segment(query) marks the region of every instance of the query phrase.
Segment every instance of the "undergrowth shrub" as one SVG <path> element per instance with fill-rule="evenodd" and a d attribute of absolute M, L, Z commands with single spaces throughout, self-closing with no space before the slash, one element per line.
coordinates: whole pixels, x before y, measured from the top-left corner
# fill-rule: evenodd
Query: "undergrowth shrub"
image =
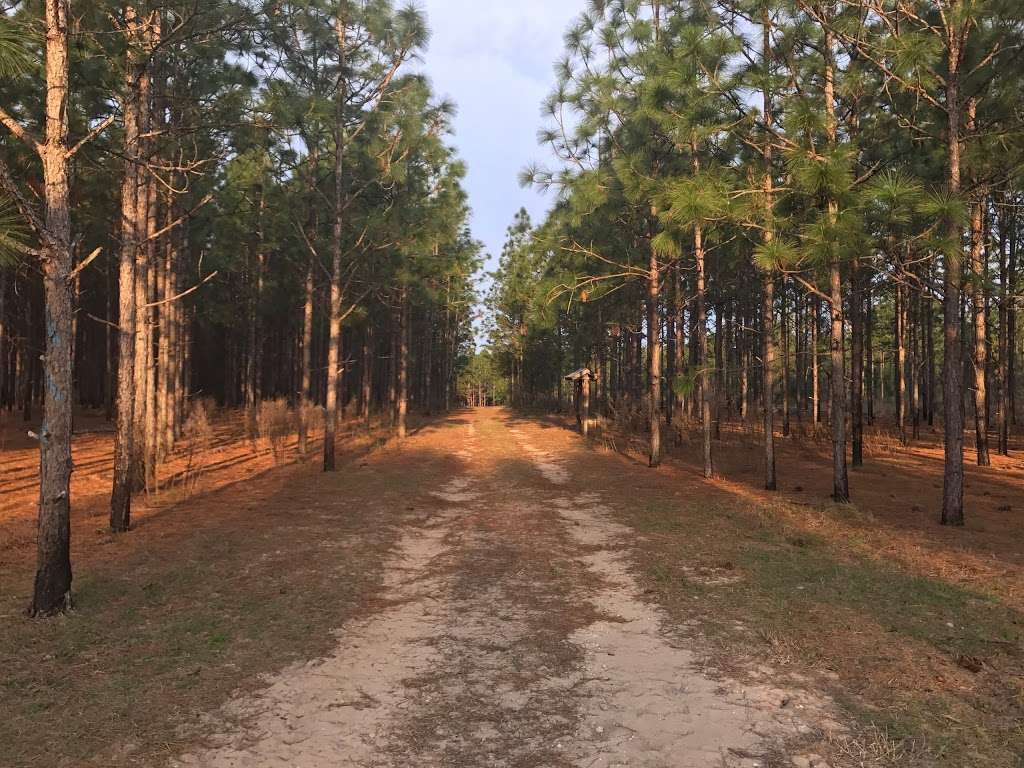
<path fill-rule="evenodd" d="M 211 420 L 215 407 L 212 399 L 202 398 L 194 401 L 183 427 L 182 436 L 187 458 L 186 467 L 181 477 L 183 486 L 188 493 L 192 493 L 197 487 L 205 465 L 205 457 L 213 442 L 214 435 Z"/>
<path fill-rule="evenodd" d="M 276 461 L 280 460 L 281 454 L 289 438 L 295 430 L 296 425 L 293 412 L 287 400 L 279 397 L 279 399 L 264 401 L 258 407 L 256 418 L 256 426 L 260 437 L 270 448 Z"/>

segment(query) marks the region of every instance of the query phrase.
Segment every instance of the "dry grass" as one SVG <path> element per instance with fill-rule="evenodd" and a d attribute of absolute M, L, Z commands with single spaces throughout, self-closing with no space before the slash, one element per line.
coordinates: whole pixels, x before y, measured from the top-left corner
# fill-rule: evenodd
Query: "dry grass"
<path fill-rule="evenodd" d="M 871 724 L 861 729 L 856 735 L 842 734 L 829 734 L 829 743 L 834 753 L 843 763 L 851 768 L 886 768 L 890 766 L 908 765 L 927 753 L 927 749 L 910 740 L 896 738 L 888 730 Z"/>
<path fill-rule="evenodd" d="M 186 458 L 186 466 L 178 482 L 188 495 L 193 493 L 198 485 L 205 465 L 207 453 L 214 439 L 214 432 L 211 420 L 217 406 L 212 400 L 199 399 L 193 403 L 189 414 L 183 426 L 181 442 Z"/>
<path fill-rule="evenodd" d="M 296 431 L 295 415 L 286 399 L 280 399 L 261 402 L 258 408 L 257 417 L 257 424 L 258 432 L 265 445 L 269 446 L 276 462 L 280 462 L 286 443 Z"/>
<path fill-rule="evenodd" d="M 846 545 L 787 526 L 784 521 L 807 512 L 792 508 L 782 517 L 756 505 L 709 504 L 671 503 L 649 505 L 647 512 L 625 516 L 645 533 L 641 557 L 643 576 L 654 594 L 678 619 L 680 628 L 699 626 L 715 666 L 742 675 L 745 667 L 763 664 L 820 680 L 864 725 L 846 744 L 838 756 L 861 755 L 848 765 L 880 766 L 937 765 L 1006 768 L 1012 755 L 1024 754 L 1024 737 L 1018 725 L 1024 714 L 1024 668 L 1021 639 L 1024 617 L 998 600 L 945 581 L 913 575 L 887 562 L 861 556 Z M 706 585 L 688 578 L 686 563 L 711 558 L 733 558 L 744 579 L 736 584 Z M 744 636 L 750 631 L 760 643 L 752 643 Z M 903 735 L 883 740 L 883 733 Z"/>
<path fill-rule="evenodd" d="M 412 457 L 409 465 L 385 454 L 356 462 L 377 444 L 377 433 L 367 436 L 361 426 L 339 445 L 343 471 L 326 477 L 311 465 L 293 464 L 272 470 L 267 460 L 244 450 L 226 462 L 216 454 L 225 441 L 225 424 L 233 425 L 230 445 L 245 444 L 240 419 L 210 415 L 204 402 L 194 406 L 186 439 L 192 453 L 192 469 L 183 475 L 194 488 L 202 470 L 203 486 L 189 496 L 178 487 L 139 503 L 137 529 L 119 538 L 106 534 L 97 516 L 107 496 L 82 492 L 96 482 L 105 491 L 109 479 L 80 474 L 73 523 L 76 611 L 53 621 L 30 621 L 22 615 L 32 574 L 32 538 L 18 535 L 0 545 L 0 737 L 0 764 L 7 768 L 121 768 L 163 765 L 203 732 L 202 715 L 214 711 L 235 692 L 261 685 L 260 674 L 277 671 L 293 661 L 317 658 L 334 646 L 333 630 L 352 617 L 374 609 L 383 566 L 407 514 L 404 500 L 442 459 L 430 454 Z M 82 437 L 90 448 L 89 461 L 108 467 L 110 436 Z M 30 510 L 17 507 L 7 514 L 30 517 Z M 372 506 L 377 510 L 371 520 L 358 512 Z M 175 467 L 185 467 L 186 457 L 178 455 Z M 6 531 L 21 530 L 5 518 Z"/>
<path fill-rule="evenodd" d="M 852 474 L 856 506 L 827 502 L 830 475 L 827 438 L 777 440 L 782 493 L 769 495 L 760 490 L 760 436 L 729 424 L 716 446 L 719 477 L 707 483 L 700 476 L 699 442 L 684 434 L 682 445 L 671 445 L 666 465 L 655 473 L 643 468 L 645 435 L 627 435 L 611 430 L 593 442 L 598 447 L 618 446 L 620 470 L 609 469 L 607 450 L 583 454 L 574 460 L 574 474 L 601 489 L 621 521 L 636 530 L 636 571 L 651 598 L 664 606 L 682 640 L 704 649 L 710 667 L 741 678 L 767 667 L 781 678 L 828 691 L 851 719 L 848 737 L 814 747 L 835 766 L 882 768 L 1016 768 L 1024 751 L 1024 564 L 1019 519 L 999 511 L 1013 495 L 1024 493 L 1024 475 L 1011 458 L 986 471 L 967 465 L 969 528 L 955 531 L 937 526 L 927 500 L 941 489 L 941 451 L 925 437 L 918 444 L 891 446 L 883 429 L 873 433 L 869 466 Z M 552 451 L 580 445 L 567 422 L 552 420 L 564 438 L 548 438 Z M 703 578 L 723 563 L 733 564 L 732 579 Z"/>

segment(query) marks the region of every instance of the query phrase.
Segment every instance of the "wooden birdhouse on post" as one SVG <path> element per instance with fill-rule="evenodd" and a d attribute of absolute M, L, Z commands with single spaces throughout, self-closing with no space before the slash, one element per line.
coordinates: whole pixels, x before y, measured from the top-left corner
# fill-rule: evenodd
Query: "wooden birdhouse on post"
<path fill-rule="evenodd" d="M 577 420 L 582 435 L 587 436 L 589 431 L 590 417 L 590 389 L 591 383 L 596 378 L 589 368 L 583 368 L 564 376 L 565 380 L 572 383 L 574 390 L 574 401 Z"/>

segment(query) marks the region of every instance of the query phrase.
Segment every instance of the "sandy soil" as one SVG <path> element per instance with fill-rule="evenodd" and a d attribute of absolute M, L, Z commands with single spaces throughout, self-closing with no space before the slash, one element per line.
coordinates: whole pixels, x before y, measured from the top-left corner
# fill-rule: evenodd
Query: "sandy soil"
<path fill-rule="evenodd" d="M 788 753 L 788 745 L 808 742 L 807 736 L 840 729 L 829 702 L 819 694 L 771 683 L 772 670 L 765 668 L 760 683 L 742 683 L 699 669 L 696 653 L 664 633 L 661 611 L 645 600 L 631 570 L 633 530 L 613 521 L 598 488 L 584 488 L 573 477 L 571 452 L 546 450 L 543 428 L 492 409 L 454 417 L 444 429 L 413 437 L 403 451 L 441 450 L 458 462 L 458 470 L 428 479 L 408 500 L 412 520 L 390 559 L 382 609 L 339 628 L 335 651 L 325 659 L 284 669 L 258 693 L 239 697 L 210 719 L 210 743 L 177 758 L 177 766 L 220 768 L 279 766 L 549 766 L 752 767 L 766 765 L 769 754 L 793 765 L 825 766 L 813 753 Z"/>

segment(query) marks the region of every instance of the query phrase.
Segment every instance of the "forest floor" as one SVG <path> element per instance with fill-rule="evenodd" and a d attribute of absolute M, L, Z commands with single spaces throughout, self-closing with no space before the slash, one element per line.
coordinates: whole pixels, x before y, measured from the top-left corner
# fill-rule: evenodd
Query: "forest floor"
<path fill-rule="evenodd" d="M 562 419 L 525 417 L 487 408 L 421 424 L 403 445 L 384 444 L 382 431 L 346 425 L 341 472 L 324 477 L 315 464 L 255 453 L 234 422 L 220 424 L 197 489 L 182 486 L 140 501 L 135 531 L 119 538 L 104 532 L 111 437 L 94 430 L 77 439 L 74 519 L 77 610 L 58 621 L 32 622 L 21 616 L 32 580 L 32 448 L 10 439 L 0 464 L 0 763 L 6 766 L 166 766 L 222 768 L 276 766 L 575 766 L 724 767 L 965 766 L 1019 768 L 1024 752 L 1024 551 L 1020 510 L 1024 505 L 1024 462 L 998 459 L 992 469 L 969 469 L 968 528 L 950 531 L 934 524 L 942 462 L 930 445 L 907 451 L 877 440 L 866 468 L 852 473 L 855 507 L 830 504 L 827 448 L 813 441 L 780 441 L 781 494 L 760 492 L 756 437 L 736 428 L 722 433 L 719 480 L 702 480 L 689 434 L 659 471 L 639 467 L 630 438 L 607 435 L 586 444 Z"/>

